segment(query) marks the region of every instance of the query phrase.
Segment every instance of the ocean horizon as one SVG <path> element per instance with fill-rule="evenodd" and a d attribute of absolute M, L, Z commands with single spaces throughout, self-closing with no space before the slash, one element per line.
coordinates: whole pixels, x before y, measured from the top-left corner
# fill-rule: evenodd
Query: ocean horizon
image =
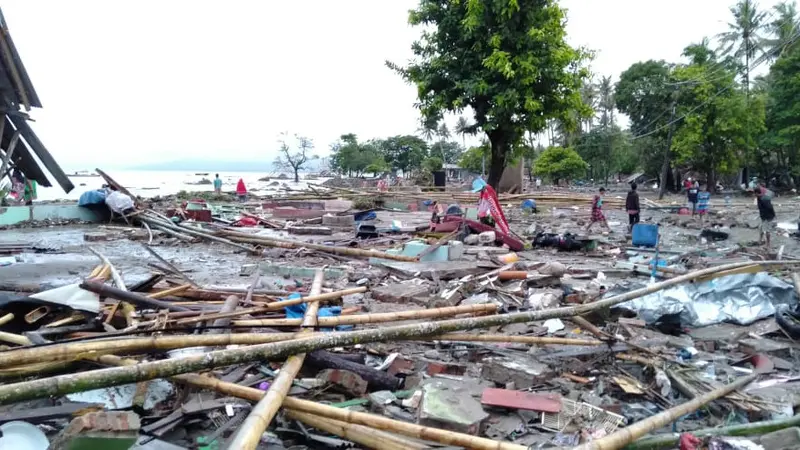
<path fill-rule="evenodd" d="M 223 191 L 234 191 L 240 177 L 250 192 L 262 195 L 279 192 L 286 189 L 303 190 L 310 184 L 318 185 L 329 178 L 321 178 L 313 180 L 303 180 L 309 173 L 300 173 L 300 183 L 294 183 L 293 174 L 279 171 L 245 171 L 229 172 L 173 170 L 104 170 L 107 174 L 134 194 L 145 198 L 175 194 L 181 191 L 209 192 L 213 191 L 213 184 L 196 184 L 204 178 L 212 180 L 218 172 L 223 182 Z M 103 178 L 98 176 L 75 176 L 82 171 L 67 171 L 68 177 L 76 187 L 69 193 L 65 193 L 61 187 L 50 177 L 53 187 L 38 187 L 37 192 L 38 196 L 37 201 L 77 200 L 84 192 L 101 188 L 104 183 Z M 265 177 L 271 177 L 271 181 L 258 181 Z M 277 179 L 281 174 L 285 174 L 289 178 Z M 279 185 L 270 185 L 277 181 Z M 94 173 L 93 169 L 87 173 Z"/>

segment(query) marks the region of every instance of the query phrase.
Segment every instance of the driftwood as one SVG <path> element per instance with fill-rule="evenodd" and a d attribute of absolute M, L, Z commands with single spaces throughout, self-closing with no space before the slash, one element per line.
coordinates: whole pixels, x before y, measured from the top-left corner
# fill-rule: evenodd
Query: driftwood
<path fill-rule="evenodd" d="M 321 333 L 312 337 L 235 349 L 215 351 L 200 355 L 174 359 L 140 363 L 135 367 L 118 367 L 70 374 L 16 383 L 0 385 L 0 404 L 5 404 L 39 398 L 64 394 L 170 376 L 229 365 L 284 358 L 299 353 L 306 353 L 316 350 L 364 343 L 401 340 L 471 329 L 485 328 L 555 318 L 564 318 L 584 314 L 631 300 L 676 285 L 718 272 L 751 265 L 747 262 L 723 265 L 694 272 L 589 304 L 557 308 L 553 309 L 428 322 L 341 333 Z M 797 266 L 800 261 L 766 261 L 758 264 L 762 270 L 784 266 Z"/>
<path fill-rule="evenodd" d="M 399 389 L 402 383 L 402 379 L 387 374 L 387 373 L 362 364 L 347 360 L 333 353 L 323 350 L 317 350 L 306 355 L 306 364 L 313 367 L 318 370 L 329 369 L 340 369 L 349 371 L 357 374 L 368 383 L 368 388 L 373 391 L 382 390 L 389 390 L 393 391 Z"/>
<path fill-rule="evenodd" d="M 132 303 L 145 308 L 167 309 L 171 311 L 189 311 L 190 309 L 185 307 L 154 299 L 148 297 L 137 293 L 130 292 L 107 285 L 93 282 L 84 281 L 78 286 L 81 288 L 103 296 L 114 298 L 118 300 Z"/>
<path fill-rule="evenodd" d="M 303 352 L 289 357 L 261 400 L 257 403 L 231 440 L 228 448 L 254 450 L 258 447 L 262 434 L 266 431 L 290 390 L 294 379 L 302 368 L 306 356 Z M 318 302 L 313 302 L 307 306 L 303 324 L 311 327 L 315 326 L 318 312 Z M 324 269 L 317 269 L 311 287 L 311 295 L 320 295 L 324 278 Z M 310 328 L 303 333 L 314 333 Z"/>
<path fill-rule="evenodd" d="M 706 404 L 729 394 L 755 380 L 759 374 L 753 374 L 738 379 L 732 383 L 726 385 L 648 418 L 630 425 L 615 432 L 586 444 L 576 447 L 576 450 L 612 450 L 619 449 L 652 431 L 677 420 L 682 416 L 692 413 Z"/>

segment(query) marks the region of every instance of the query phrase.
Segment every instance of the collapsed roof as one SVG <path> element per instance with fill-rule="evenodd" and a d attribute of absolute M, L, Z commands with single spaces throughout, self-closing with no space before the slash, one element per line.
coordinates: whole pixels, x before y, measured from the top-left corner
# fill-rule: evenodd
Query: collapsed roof
<path fill-rule="evenodd" d="M 0 10 L 0 113 L 4 114 L 0 127 L 0 157 L 5 160 L 7 152 L 11 153 L 11 162 L 30 179 L 36 180 L 38 184 L 48 187 L 52 186 L 40 164 L 52 175 L 65 192 L 69 192 L 75 187 L 27 122 L 30 118 L 27 113 L 32 107 L 41 108 L 41 103 L 11 37 L 1 9 Z M 6 174 L 0 174 L 1 179 Z"/>

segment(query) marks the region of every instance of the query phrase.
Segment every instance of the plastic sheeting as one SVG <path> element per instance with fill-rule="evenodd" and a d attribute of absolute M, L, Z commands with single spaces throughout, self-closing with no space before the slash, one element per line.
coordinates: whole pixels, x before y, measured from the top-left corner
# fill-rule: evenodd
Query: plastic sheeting
<path fill-rule="evenodd" d="M 682 326 L 699 327 L 725 322 L 743 325 L 747 325 L 761 319 L 772 316 L 775 312 L 775 304 L 797 304 L 798 297 L 791 285 L 762 272 L 754 274 L 739 274 L 714 279 L 706 282 L 680 285 L 618 305 L 617 307 L 633 311 L 648 323 L 655 323 L 665 315 L 679 315 Z M 619 293 L 613 291 L 606 295 Z"/>

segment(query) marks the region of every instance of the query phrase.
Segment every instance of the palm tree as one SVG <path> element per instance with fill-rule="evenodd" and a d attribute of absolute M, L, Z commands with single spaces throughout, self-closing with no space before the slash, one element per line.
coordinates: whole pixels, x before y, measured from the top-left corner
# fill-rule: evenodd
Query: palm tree
<path fill-rule="evenodd" d="M 614 93 L 614 87 L 611 81 L 611 76 L 605 77 L 604 75 L 597 87 L 598 99 L 597 106 L 600 111 L 600 124 L 604 129 L 614 124 L 614 110 L 615 106 Z"/>
<path fill-rule="evenodd" d="M 455 131 L 458 134 L 462 137 L 462 147 L 466 148 L 465 139 L 466 135 L 471 134 L 471 125 L 469 121 L 464 116 L 460 116 L 456 124 Z"/>
<path fill-rule="evenodd" d="M 797 45 L 798 23 L 798 14 L 795 2 L 785 1 L 773 7 L 774 11 L 773 16 L 777 16 L 774 20 L 766 25 L 766 28 L 770 33 L 772 37 L 765 40 L 764 47 L 770 59 L 775 60 L 785 51 Z"/>
<path fill-rule="evenodd" d="M 417 130 L 417 132 L 425 141 L 430 142 L 437 133 L 437 124 L 434 122 L 429 122 L 422 120 L 420 126 Z"/>
<path fill-rule="evenodd" d="M 446 124 L 447 123 L 442 122 L 439 126 L 437 131 L 436 132 L 436 133 L 440 138 L 443 142 L 451 137 L 451 133 L 449 129 Z"/>
<path fill-rule="evenodd" d="M 728 23 L 729 30 L 718 35 L 720 41 L 722 53 L 744 62 L 743 71 L 743 78 L 745 89 L 749 95 L 751 62 L 764 51 L 764 38 L 762 34 L 765 26 L 766 12 L 758 10 L 758 6 L 754 0 L 739 0 L 737 4 L 731 7 L 730 10 L 734 17 L 734 21 Z"/>
<path fill-rule="evenodd" d="M 585 79 L 581 88 L 580 91 L 582 102 L 594 110 L 597 102 L 597 90 L 593 79 Z M 581 121 L 580 126 L 581 131 L 590 131 L 593 125 L 594 118 L 590 116 L 585 121 Z M 585 124 L 586 129 L 583 128 Z"/>

